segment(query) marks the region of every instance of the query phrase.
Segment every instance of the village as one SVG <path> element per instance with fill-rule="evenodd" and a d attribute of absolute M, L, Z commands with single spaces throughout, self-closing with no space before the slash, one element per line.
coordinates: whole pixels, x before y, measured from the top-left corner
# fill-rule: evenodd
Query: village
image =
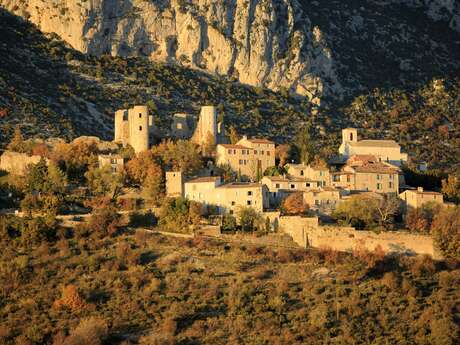
<path fill-rule="evenodd" d="M 198 119 L 188 114 L 175 114 L 167 138 L 159 137 L 153 116 L 145 105 L 115 112 L 113 142 L 105 142 L 95 137 L 81 137 L 68 144 L 57 139 L 28 143 L 33 149 L 26 150 L 19 133 L 0 158 L 0 169 L 12 176 L 29 175 L 34 166 L 48 166 L 48 177 L 52 172 L 59 177 L 51 183 L 62 184 L 61 195 L 80 193 L 83 199 L 91 199 L 89 210 L 102 201 L 102 197 L 120 201 L 136 212 L 149 209 L 156 219 L 157 229 L 192 235 L 216 236 L 239 231 L 254 233 L 255 229 L 266 234 L 281 234 L 289 236 L 295 244 L 304 248 L 311 247 L 348 251 L 360 247 L 370 250 L 382 249 L 386 252 L 396 252 L 410 254 L 427 254 L 435 258 L 442 256 L 427 232 L 411 233 L 404 230 L 405 221 L 420 215 L 420 210 L 442 208 L 452 206 L 444 201 L 442 193 L 407 185 L 402 167 L 408 163 L 410 156 L 402 152 L 399 144 L 392 140 L 371 140 L 361 139 L 357 128 L 342 129 L 342 141 L 336 155 L 328 161 L 317 159 L 307 162 L 282 159 L 275 142 L 264 138 L 230 135 L 215 106 L 202 106 Z M 44 199 L 45 191 L 31 187 L 29 199 L 24 198 L 15 214 L 32 214 L 45 205 L 51 208 L 56 199 Z M 76 183 L 69 183 L 63 175 L 72 176 L 72 168 L 79 165 L 78 160 L 85 161 L 83 169 L 73 169 L 74 182 L 84 175 L 90 187 L 90 193 Z M 1 196 L 5 203 L 4 212 L 11 212 L 13 193 Z M 189 217 L 180 223 L 178 213 L 182 204 L 186 205 Z M 366 217 L 353 214 L 366 209 L 378 215 Z M 73 156 L 73 164 L 64 155 Z"/>

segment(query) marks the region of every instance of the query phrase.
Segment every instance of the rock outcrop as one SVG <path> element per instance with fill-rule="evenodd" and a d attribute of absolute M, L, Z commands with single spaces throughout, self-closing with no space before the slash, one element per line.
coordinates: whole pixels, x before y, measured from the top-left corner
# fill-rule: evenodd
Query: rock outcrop
<path fill-rule="evenodd" d="M 341 88 L 334 71 L 331 54 L 318 28 L 313 29 L 307 16 L 303 12 L 297 0 L 159 0 L 155 1 L 139 0 L 92 0 L 88 1 L 70 0 L 32 0 L 28 1 L 14 0 L 0 0 L 0 5 L 36 24 L 43 32 L 54 32 L 79 51 L 95 55 L 108 54 L 123 56 L 145 56 L 160 62 L 179 62 L 187 66 L 204 70 L 219 75 L 228 76 L 247 84 L 267 87 L 276 90 L 287 88 L 318 103 L 323 95 L 337 93 Z"/>

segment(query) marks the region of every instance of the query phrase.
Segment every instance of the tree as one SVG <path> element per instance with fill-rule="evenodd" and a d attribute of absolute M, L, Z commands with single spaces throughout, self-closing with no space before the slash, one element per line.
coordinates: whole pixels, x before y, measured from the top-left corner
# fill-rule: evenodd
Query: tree
<path fill-rule="evenodd" d="M 233 126 L 231 126 L 229 130 L 229 135 L 231 144 L 236 145 L 239 140 L 239 136 L 235 127 Z"/>
<path fill-rule="evenodd" d="M 351 225 L 359 229 L 380 227 L 386 229 L 390 229 L 394 224 L 396 216 L 400 213 L 400 200 L 395 196 L 384 195 L 377 197 L 366 197 L 356 196 L 347 201 L 340 203 L 332 215 L 340 222 Z"/>
<path fill-rule="evenodd" d="M 376 208 L 376 219 L 379 225 L 384 228 L 387 229 L 391 228 L 394 224 L 395 219 L 401 211 L 401 201 L 398 197 L 390 195 L 384 195 L 382 199 L 379 199 L 377 203 L 375 204 Z"/>
<path fill-rule="evenodd" d="M 242 206 L 238 208 L 237 213 L 238 221 L 243 231 L 253 231 L 258 228 L 261 224 L 264 225 L 264 221 L 260 214 L 254 209 L 251 207 L 249 207 Z"/>
<path fill-rule="evenodd" d="M 272 166 L 274 167 L 269 167 L 265 170 L 264 175 L 265 176 L 279 176 L 283 175 L 287 173 L 286 169 L 280 166 Z"/>
<path fill-rule="evenodd" d="M 145 197 L 152 200 L 158 204 L 163 200 L 165 188 L 163 172 L 160 167 L 156 164 L 152 164 L 148 169 L 146 176 L 142 183 L 142 192 Z"/>
<path fill-rule="evenodd" d="M 190 231 L 189 203 L 187 199 L 183 198 L 169 198 L 164 201 L 160 211 L 159 221 L 159 225 L 168 231 L 174 232 L 185 233 L 189 233 Z"/>
<path fill-rule="evenodd" d="M 48 165 L 47 170 L 48 168 L 48 179 L 51 185 L 51 189 L 52 189 L 54 193 L 57 193 L 64 194 L 68 184 L 67 179 L 67 177 L 64 172 L 60 169 L 56 163 L 51 161 Z"/>
<path fill-rule="evenodd" d="M 445 257 L 450 258 L 460 259 L 460 207 L 456 207 L 454 208 L 444 208 L 435 215 L 431 228 L 431 233 L 436 245 L 441 251 Z"/>
<path fill-rule="evenodd" d="M 411 231 L 421 233 L 429 233 L 434 217 L 440 210 L 439 204 L 433 203 L 428 203 L 419 208 L 413 208 L 409 209 L 406 215 L 405 219 L 406 227 Z"/>
<path fill-rule="evenodd" d="M 291 145 L 287 144 L 282 144 L 276 147 L 276 158 L 277 158 L 279 162 L 278 164 L 280 167 L 284 167 L 285 164 L 289 162 L 289 160 L 291 153 Z"/>
<path fill-rule="evenodd" d="M 26 148 L 23 135 L 19 126 L 18 125 L 15 129 L 13 137 L 11 141 L 7 146 L 8 150 L 19 152 L 25 152 Z"/>
<path fill-rule="evenodd" d="M 315 147 L 312 136 L 311 130 L 311 126 L 309 125 L 304 127 L 299 130 L 294 138 L 293 148 L 297 151 L 297 154 L 300 161 L 305 164 L 309 164 L 313 160 L 315 153 Z"/>
<path fill-rule="evenodd" d="M 181 171 L 188 175 L 192 175 L 201 168 L 203 167 L 203 161 L 198 146 L 187 140 L 179 140 L 175 143 L 170 140 L 163 142 L 152 149 L 154 155 L 161 163 L 163 167 Z"/>
<path fill-rule="evenodd" d="M 294 192 L 296 193 L 291 193 L 283 202 L 282 208 L 285 213 L 293 215 L 305 214 L 308 211 L 309 207 L 304 201 L 303 194 L 302 192 Z"/>
<path fill-rule="evenodd" d="M 453 175 L 449 175 L 447 179 L 442 180 L 442 191 L 448 199 L 453 201 L 457 203 L 457 204 L 460 203 L 460 178 L 457 177 Z"/>
<path fill-rule="evenodd" d="M 117 193 L 119 189 L 123 186 L 124 182 L 124 177 L 122 173 L 113 173 L 110 164 L 100 168 L 90 168 L 85 175 L 88 182 L 88 185 L 93 195 L 109 195 L 113 198 Z"/>
<path fill-rule="evenodd" d="M 148 151 L 141 152 L 134 158 L 129 161 L 126 165 L 126 171 L 129 178 L 131 182 L 138 184 L 143 184 L 149 172 L 155 171 L 159 168 L 161 169 L 157 163 L 157 160 L 153 152 L 148 150 Z"/>
<path fill-rule="evenodd" d="M 206 136 L 206 140 L 205 142 L 202 146 L 202 155 L 210 157 L 215 150 L 216 148 L 216 142 L 214 137 L 211 132 L 208 131 Z"/>
<path fill-rule="evenodd" d="M 72 311 L 79 311 L 87 307 L 87 304 L 83 297 L 80 294 L 76 285 L 68 285 L 63 288 L 62 293 L 62 297 L 54 302 L 53 307 L 59 309 L 64 307 L 68 308 Z"/>
<path fill-rule="evenodd" d="M 45 193 L 52 192 L 53 188 L 52 183 L 49 178 L 48 169 L 46 161 L 43 157 L 37 164 L 29 166 L 26 172 L 25 178 L 27 191 L 31 193 L 35 193 L 36 192 L 41 193 Z"/>

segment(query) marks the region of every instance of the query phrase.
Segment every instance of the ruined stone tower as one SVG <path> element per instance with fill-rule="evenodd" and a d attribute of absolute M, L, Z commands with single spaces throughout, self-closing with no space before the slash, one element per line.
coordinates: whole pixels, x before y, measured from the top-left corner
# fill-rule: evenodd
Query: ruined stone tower
<path fill-rule="evenodd" d="M 115 130 L 114 141 L 120 143 L 124 146 L 128 145 L 132 146 L 135 152 L 138 153 L 149 149 L 152 138 L 153 128 L 153 116 L 149 116 L 147 106 L 134 106 L 133 108 L 126 110 L 118 110 L 115 114 Z"/>
<path fill-rule="evenodd" d="M 204 145 L 209 144 L 210 137 L 214 141 L 214 145 L 215 144 L 221 143 L 224 136 L 223 130 L 224 128 L 223 124 L 218 122 L 217 110 L 215 106 L 205 106 L 201 108 L 200 116 L 192 139 L 192 141 L 199 145 Z"/>

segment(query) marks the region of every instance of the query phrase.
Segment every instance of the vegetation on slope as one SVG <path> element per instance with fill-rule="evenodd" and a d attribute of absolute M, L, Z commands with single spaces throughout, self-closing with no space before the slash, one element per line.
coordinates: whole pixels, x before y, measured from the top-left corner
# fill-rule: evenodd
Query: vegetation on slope
<path fill-rule="evenodd" d="M 167 238 L 139 231 L 133 232 L 114 228 L 109 213 L 94 218 L 91 232 L 84 228 L 64 229 L 45 219 L 0 219 L 0 295 L 2 302 L 0 306 L 0 341 L 5 344 L 89 344 L 111 343 L 116 344 L 290 344 L 298 343 L 381 344 L 385 343 L 448 345 L 458 342 L 459 302 L 458 287 L 460 274 L 454 264 L 436 263 L 425 257 L 393 259 L 383 257 L 381 253 L 356 252 L 352 255 L 333 252 L 278 249 L 221 243 L 198 238 L 191 240 Z"/>

